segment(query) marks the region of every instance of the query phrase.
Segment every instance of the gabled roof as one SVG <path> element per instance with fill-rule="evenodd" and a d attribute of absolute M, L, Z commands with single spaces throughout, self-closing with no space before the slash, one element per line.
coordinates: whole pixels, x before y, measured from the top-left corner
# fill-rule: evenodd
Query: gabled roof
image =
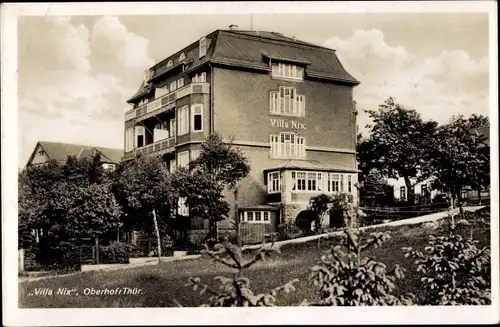
<path fill-rule="evenodd" d="M 41 141 L 37 143 L 34 151 L 30 157 L 28 164 L 30 164 L 35 154 L 37 148 L 41 147 L 49 159 L 50 160 L 56 160 L 60 162 L 66 162 L 68 156 L 75 156 L 79 159 L 96 155 L 98 152 L 101 156 L 101 161 L 104 163 L 119 163 L 124 154 L 124 149 L 102 147 L 86 145 L 73 144 L 53 142 Z"/>
<path fill-rule="evenodd" d="M 360 171 L 356 169 L 343 167 L 338 165 L 325 164 L 319 161 L 315 160 L 308 160 L 288 159 L 290 160 L 285 160 L 279 164 L 271 168 L 266 169 L 266 171 L 275 170 L 289 170 L 296 169 L 300 170 L 319 171 L 329 171 L 348 172 L 352 172 L 354 173 Z"/>
<path fill-rule="evenodd" d="M 474 131 L 479 135 L 481 135 L 485 137 L 485 144 L 488 146 L 490 146 L 490 130 L 489 126 L 481 126 L 483 127 L 475 128 Z"/>
<path fill-rule="evenodd" d="M 170 71 L 179 64 L 178 58 L 180 53 L 184 53 L 190 65 L 183 74 L 188 73 L 209 62 L 215 64 L 236 67 L 256 69 L 264 71 L 270 71 L 269 60 L 277 59 L 285 61 L 295 62 L 303 65 L 307 76 L 334 82 L 342 83 L 354 86 L 360 83 L 344 69 L 337 56 L 335 50 L 316 45 L 292 38 L 286 37 L 278 33 L 263 31 L 247 31 L 217 30 L 207 35 L 207 54 L 200 59 L 198 55 L 198 41 L 192 43 L 188 46 L 151 67 L 154 72 L 151 80 L 157 79 Z M 143 83 L 138 92 L 127 102 L 133 102 L 151 91 L 152 85 Z M 169 61 L 175 64 L 171 67 L 166 67 Z"/>

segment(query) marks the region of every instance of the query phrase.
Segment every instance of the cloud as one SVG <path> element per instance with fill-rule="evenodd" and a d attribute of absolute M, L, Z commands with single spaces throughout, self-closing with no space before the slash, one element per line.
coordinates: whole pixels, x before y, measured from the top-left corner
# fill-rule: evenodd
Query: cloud
<path fill-rule="evenodd" d="M 393 45 L 387 43 L 381 30 L 357 30 L 351 37 L 344 39 L 334 37 L 327 40 L 325 46 L 336 49 L 340 60 L 346 69 L 362 83 L 355 90 L 355 98 L 359 112 L 359 124 L 361 131 L 369 120 L 362 109 L 376 109 L 387 97 L 392 96 L 400 103 L 409 108 L 415 109 L 420 112 L 425 119 L 432 119 L 445 124 L 453 114 L 477 114 L 489 115 L 488 100 L 488 57 L 477 60 L 472 59 L 466 51 L 458 50 L 443 50 L 439 55 L 425 58 L 414 56 L 401 46 Z"/>
<path fill-rule="evenodd" d="M 19 110 L 21 152 L 19 156 L 20 166 L 24 164 L 37 141 L 42 140 L 92 144 L 104 146 L 123 147 L 123 116 L 128 107 L 125 100 L 136 91 L 138 79 L 142 74 L 144 67 L 152 63 L 152 59 L 148 56 L 148 41 L 128 31 L 116 17 L 103 17 L 89 28 L 81 24 L 75 27 L 67 17 L 48 17 L 42 22 L 30 22 L 20 26 L 24 36 L 19 35 L 23 40 L 27 40 L 24 47 L 20 44 L 19 75 Z"/>
<path fill-rule="evenodd" d="M 145 68 L 154 65 L 154 61 L 150 56 L 148 52 L 149 42 L 147 39 L 129 32 L 117 17 L 108 16 L 104 16 L 95 23 L 91 32 L 90 40 L 93 51 L 93 65 L 103 71 L 122 76 L 127 75 L 127 81 L 132 80 L 135 84 Z M 123 70 L 126 66 L 127 70 Z"/>

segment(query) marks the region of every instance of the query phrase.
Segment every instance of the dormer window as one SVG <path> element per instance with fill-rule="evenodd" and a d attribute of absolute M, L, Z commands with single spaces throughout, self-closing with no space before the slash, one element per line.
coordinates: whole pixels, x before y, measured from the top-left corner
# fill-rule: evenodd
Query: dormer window
<path fill-rule="evenodd" d="M 167 68 L 169 68 L 173 66 L 173 64 L 172 60 L 169 60 L 167 63 Z"/>
<path fill-rule="evenodd" d="M 199 58 L 201 58 L 205 56 L 207 51 L 207 41 L 206 37 L 202 37 L 199 41 Z"/>
<path fill-rule="evenodd" d="M 272 71 L 271 73 L 273 78 L 289 79 L 296 80 L 303 80 L 304 78 L 304 68 L 296 65 L 284 63 L 273 63 L 272 66 Z"/>
<path fill-rule="evenodd" d="M 181 53 L 179 57 L 179 61 L 182 61 L 186 58 L 184 53 Z"/>
<path fill-rule="evenodd" d="M 153 75 L 153 71 L 151 69 L 148 69 L 144 70 L 144 80 L 146 83 L 151 79 Z"/>

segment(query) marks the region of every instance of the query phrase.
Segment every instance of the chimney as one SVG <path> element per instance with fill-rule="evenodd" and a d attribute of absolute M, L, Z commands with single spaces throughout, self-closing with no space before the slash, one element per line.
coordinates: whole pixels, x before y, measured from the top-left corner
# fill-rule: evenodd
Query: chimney
<path fill-rule="evenodd" d="M 239 27 L 238 25 L 232 24 L 229 26 L 229 29 L 233 31 L 237 31 Z"/>

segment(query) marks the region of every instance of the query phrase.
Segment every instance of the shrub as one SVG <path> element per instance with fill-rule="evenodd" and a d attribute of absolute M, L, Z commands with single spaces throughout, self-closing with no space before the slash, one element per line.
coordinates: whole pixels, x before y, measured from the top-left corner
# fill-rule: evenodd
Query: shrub
<path fill-rule="evenodd" d="M 125 263 L 129 263 L 129 259 L 131 255 L 132 251 L 132 245 L 120 242 L 113 242 L 108 246 L 102 247 L 100 253 L 101 251 L 101 256 L 102 260 L 100 260 L 101 263 L 106 264 Z"/>
<path fill-rule="evenodd" d="M 279 239 L 282 240 L 294 239 L 302 236 L 303 235 L 303 231 L 295 224 L 291 223 L 283 223 L 278 226 Z"/>
<path fill-rule="evenodd" d="M 351 229 L 345 229 L 343 239 L 340 245 L 333 246 L 312 269 L 311 277 L 319 293 L 319 300 L 310 304 L 317 306 L 327 306 L 394 305 L 407 305 L 412 304 L 413 294 L 408 294 L 398 297 L 392 294 L 395 289 L 395 280 L 403 277 L 403 269 L 396 265 L 391 271 L 387 271 L 386 265 L 371 258 L 361 256 L 367 249 L 380 246 L 390 236 L 386 233 L 371 233 L 363 245 L 361 236 Z"/>
<path fill-rule="evenodd" d="M 250 287 L 250 280 L 242 275 L 243 271 L 260 261 L 265 261 L 265 258 L 274 252 L 279 252 L 279 250 L 263 246 L 259 249 L 251 260 L 245 262 L 243 257 L 241 248 L 228 242 L 218 244 L 214 247 L 214 251 L 210 250 L 207 245 L 203 253 L 208 255 L 215 261 L 221 263 L 235 271 L 234 276 L 230 278 L 219 276 L 214 279 L 220 283 L 219 290 L 213 289 L 202 283 L 199 278 L 191 278 L 186 286 L 193 287 L 193 291 L 200 290 L 200 294 L 209 293 L 210 295 L 207 303 L 201 306 L 208 307 L 245 307 L 268 306 L 274 306 L 277 300 L 276 296 L 279 291 L 286 293 L 295 290 L 293 284 L 298 280 L 293 280 L 285 285 L 277 287 L 266 294 L 254 294 Z"/>
<path fill-rule="evenodd" d="M 427 246 L 423 253 L 410 247 L 402 249 L 406 252 L 405 256 L 413 258 L 419 272 L 423 274 L 421 281 L 426 294 L 422 301 L 423 305 L 484 305 L 491 304 L 491 286 L 490 281 L 491 271 L 489 246 L 480 249 L 475 245 L 479 242 L 471 238 L 467 239 L 456 233 L 453 225 L 449 233 L 436 237 L 431 235 Z"/>

